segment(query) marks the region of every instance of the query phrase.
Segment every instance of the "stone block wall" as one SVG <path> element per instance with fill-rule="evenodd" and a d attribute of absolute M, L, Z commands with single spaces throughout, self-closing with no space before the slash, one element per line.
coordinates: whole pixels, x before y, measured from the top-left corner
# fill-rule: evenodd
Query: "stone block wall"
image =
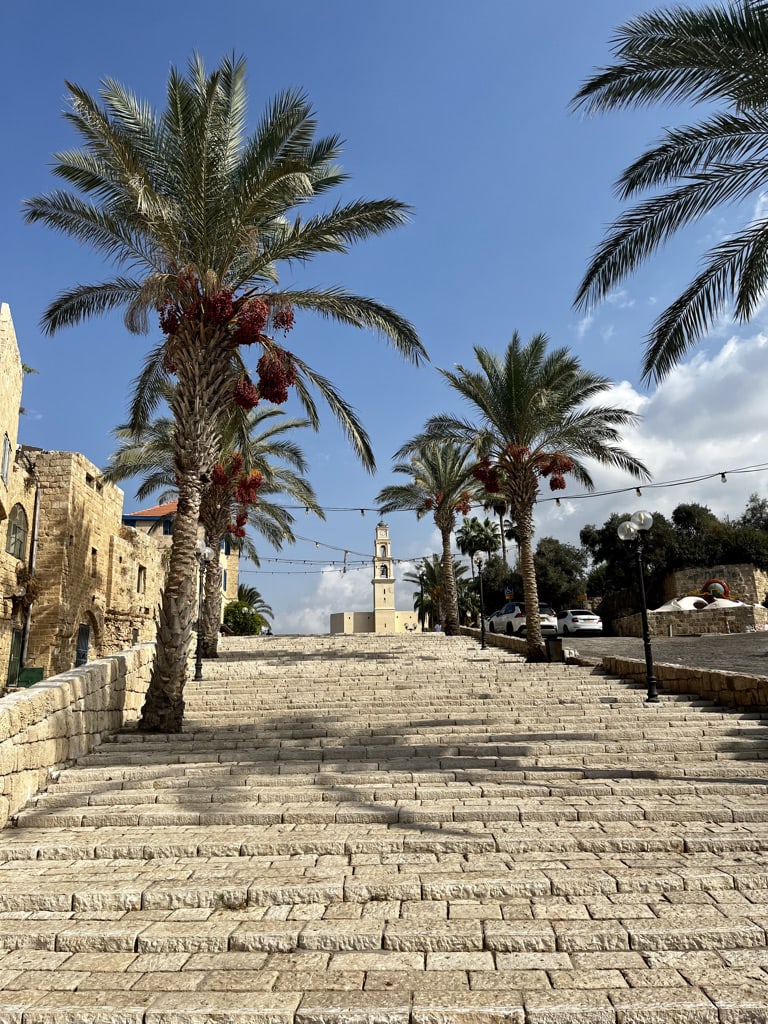
<path fill-rule="evenodd" d="M 0 684 L 5 683 L 5 671 L 9 663 L 13 634 L 21 630 L 23 623 L 23 608 L 20 602 L 12 599 L 19 586 L 16 570 L 28 564 L 29 539 L 22 560 L 7 551 L 9 518 L 14 507 L 20 504 L 24 510 L 30 530 L 33 519 L 34 501 L 34 480 L 25 462 L 17 458 L 18 423 L 22 392 L 23 370 L 10 309 L 5 302 L 0 307 L 0 454 L 6 450 L 8 462 L 6 475 L 0 474 L 0 599 L 0 665 L 2 669 Z"/>
<path fill-rule="evenodd" d="M 0 828 L 48 783 L 50 772 L 92 751 L 102 738 L 137 719 L 149 681 L 154 646 L 146 643 L 43 681 L 29 688 L 13 691 L 0 700 Z"/>
<path fill-rule="evenodd" d="M 768 609 L 757 605 L 746 605 L 742 607 L 728 608 L 707 608 L 702 610 L 663 612 L 648 611 L 649 630 L 652 636 L 687 636 L 703 634 L 739 633 L 765 630 L 768 625 Z M 616 636 L 642 636 L 642 622 L 640 612 L 614 620 L 613 628 Z"/>
<path fill-rule="evenodd" d="M 136 642 L 154 640 L 156 616 L 164 579 L 163 551 L 154 540 L 121 524 L 123 493 L 118 487 L 101 481 L 99 469 L 79 453 L 34 450 L 34 458 L 41 484 L 37 572 L 41 595 L 32 607 L 32 625 L 26 664 L 42 667 L 47 676 L 70 669 L 75 664 L 78 633 L 81 625 L 89 628 L 89 660 L 120 650 Z"/>
<path fill-rule="evenodd" d="M 748 604 L 761 604 L 768 594 L 768 573 L 757 569 L 753 565 L 743 564 L 739 565 L 718 565 L 705 568 L 694 568 L 679 570 L 668 575 L 664 583 L 664 600 L 668 601 L 694 591 L 698 592 L 709 579 L 716 578 L 724 580 L 728 584 L 732 597 Z"/>
<path fill-rule="evenodd" d="M 655 663 L 654 670 L 661 693 L 695 694 L 723 705 L 752 711 L 768 709 L 768 679 L 759 676 L 687 667 L 675 664 Z M 602 667 L 610 674 L 634 679 L 645 685 L 646 677 L 646 666 L 644 661 L 632 659 L 607 656 L 602 658 Z"/>

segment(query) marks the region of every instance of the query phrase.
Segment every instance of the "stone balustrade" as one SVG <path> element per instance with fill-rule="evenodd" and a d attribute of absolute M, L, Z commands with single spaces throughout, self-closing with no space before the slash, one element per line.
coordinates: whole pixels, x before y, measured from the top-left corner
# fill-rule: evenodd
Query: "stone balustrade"
<path fill-rule="evenodd" d="M 136 719 L 147 689 L 154 645 L 143 644 L 42 681 L 28 688 L 11 691 L 0 701 L 0 828 L 48 783 L 51 771 L 93 751 L 103 737 L 118 730 L 127 722 Z"/>

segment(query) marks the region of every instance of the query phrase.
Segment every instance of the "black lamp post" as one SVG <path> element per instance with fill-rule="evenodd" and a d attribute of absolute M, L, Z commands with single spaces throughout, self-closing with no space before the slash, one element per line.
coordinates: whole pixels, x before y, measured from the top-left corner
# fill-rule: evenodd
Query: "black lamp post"
<path fill-rule="evenodd" d="M 195 546 L 195 556 L 198 562 L 198 607 L 196 652 L 194 681 L 203 680 L 202 669 L 202 626 L 204 591 L 205 578 L 208 566 L 214 557 L 215 553 L 212 548 L 206 545 L 203 539 L 198 539 Z"/>
<path fill-rule="evenodd" d="M 420 612 L 419 614 L 421 626 L 421 632 L 424 632 L 425 611 L 424 606 L 424 588 L 425 576 L 423 571 L 419 573 L 420 591 Z"/>
<path fill-rule="evenodd" d="M 481 555 L 477 553 L 474 559 L 477 569 L 479 585 L 480 609 L 480 629 L 481 641 L 480 645 L 481 649 L 486 649 L 485 623 L 484 610 L 483 580 L 482 575 L 483 560 Z"/>
<path fill-rule="evenodd" d="M 641 617 L 646 666 L 647 694 L 646 702 L 659 702 L 657 683 L 654 671 L 650 632 L 647 613 L 644 579 L 643 560 L 643 548 L 642 535 L 653 526 L 653 518 L 649 512 L 639 511 L 633 514 L 630 519 L 623 522 L 618 526 L 617 532 L 622 541 L 635 541 L 641 609 Z"/>

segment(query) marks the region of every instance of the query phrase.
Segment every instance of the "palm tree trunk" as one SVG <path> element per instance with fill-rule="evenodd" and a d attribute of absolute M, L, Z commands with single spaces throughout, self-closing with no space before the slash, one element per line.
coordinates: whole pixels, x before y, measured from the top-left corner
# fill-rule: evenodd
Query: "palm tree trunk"
<path fill-rule="evenodd" d="M 532 512 L 530 508 L 515 509 L 517 519 L 520 573 L 522 577 L 526 617 L 527 662 L 546 662 L 546 654 L 540 624 L 538 610 L 539 605 L 537 583 L 534 564 L 532 543 L 533 531 Z"/>
<path fill-rule="evenodd" d="M 504 509 L 498 513 L 500 526 L 500 534 L 502 550 L 502 555 L 505 566 L 507 563 L 507 557 L 506 540 L 504 528 Z"/>
<path fill-rule="evenodd" d="M 175 423 L 174 458 L 178 487 L 178 499 L 167 579 L 161 604 L 154 661 L 149 685 L 138 726 L 144 732 L 181 732 L 184 712 L 183 694 L 188 672 L 188 662 L 196 604 L 197 560 L 195 556 L 203 491 L 220 444 L 218 422 L 231 397 L 225 377 L 221 371 L 220 332 L 207 335 L 205 325 L 201 324 L 174 338 L 173 354 L 177 365 L 178 381 L 171 407 Z"/>
<path fill-rule="evenodd" d="M 187 674 L 187 664 L 193 628 L 193 615 L 196 602 L 195 587 L 198 567 L 195 555 L 201 491 L 198 474 L 191 474 L 189 479 L 180 481 L 178 502 L 167 581 L 163 594 L 158 624 L 155 656 L 150 682 L 138 725 L 140 732 L 180 732 L 184 710 L 183 692 Z"/>
<path fill-rule="evenodd" d="M 220 545 L 212 545 L 217 554 L 208 567 L 205 583 L 205 589 L 202 613 L 202 636 L 201 641 L 202 657 L 207 658 L 216 658 L 218 654 L 218 641 L 220 633 L 219 629 L 221 621 L 221 592 L 222 570 L 218 555 Z"/>
<path fill-rule="evenodd" d="M 459 627 L 457 588 L 453 570 L 453 558 L 451 548 L 451 528 L 443 528 L 441 529 L 442 541 L 442 554 L 443 574 L 445 582 L 445 601 L 443 631 L 450 636 L 458 635 Z"/>

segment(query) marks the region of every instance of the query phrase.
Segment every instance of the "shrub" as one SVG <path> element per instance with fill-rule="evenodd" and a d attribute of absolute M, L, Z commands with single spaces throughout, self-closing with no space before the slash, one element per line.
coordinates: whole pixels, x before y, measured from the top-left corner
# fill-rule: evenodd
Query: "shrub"
<path fill-rule="evenodd" d="M 233 635 L 247 636 L 259 634 L 263 625 L 267 624 L 263 616 L 253 610 L 245 601 L 235 601 L 227 604 L 224 610 L 224 622 L 232 631 Z"/>

